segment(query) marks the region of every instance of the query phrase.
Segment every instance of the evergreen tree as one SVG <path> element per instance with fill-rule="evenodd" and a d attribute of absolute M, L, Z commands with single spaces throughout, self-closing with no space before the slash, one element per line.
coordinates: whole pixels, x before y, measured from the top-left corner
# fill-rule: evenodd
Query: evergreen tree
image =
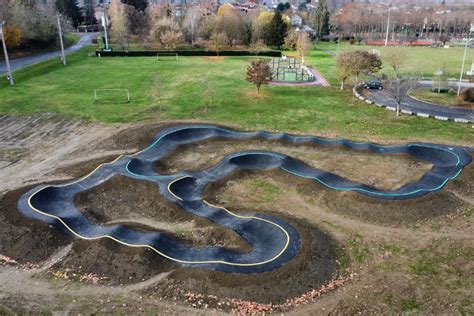
<path fill-rule="evenodd" d="M 66 17 L 71 20 L 72 23 L 75 28 L 82 22 L 82 15 L 80 10 L 77 4 L 76 0 L 56 0 L 56 7 L 59 13 L 60 13 Z"/>
<path fill-rule="evenodd" d="M 97 21 L 95 17 L 94 2 L 94 0 L 84 0 L 84 6 L 83 11 L 84 21 L 86 25 L 92 25 L 97 23 Z"/>
<path fill-rule="evenodd" d="M 287 34 L 287 24 L 283 20 L 281 13 L 277 11 L 274 15 L 266 31 L 265 41 L 266 40 L 266 45 L 277 46 L 279 50 L 279 48 L 284 44 L 284 40 Z"/>

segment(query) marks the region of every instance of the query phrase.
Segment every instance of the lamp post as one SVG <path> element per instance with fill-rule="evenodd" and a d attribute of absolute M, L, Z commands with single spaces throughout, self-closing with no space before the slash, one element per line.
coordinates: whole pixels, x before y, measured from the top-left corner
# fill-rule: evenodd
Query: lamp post
<path fill-rule="evenodd" d="M 387 22 L 386 32 L 385 43 L 385 47 L 389 46 L 388 45 L 389 31 L 390 26 L 391 10 L 392 7 L 389 5 L 388 17 Z"/>
<path fill-rule="evenodd" d="M 468 33 L 468 37 L 466 41 L 464 52 L 463 60 L 461 70 L 460 79 L 459 79 L 457 95 L 458 96 L 460 95 L 461 87 L 462 80 L 465 66 L 465 61 L 467 53 L 467 49 L 468 45 L 471 40 L 471 35 L 474 31 L 474 21 L 471 25 L 470 29 Z"/>
<path fill-rule="evenodd" d="M 58 29 L 60 41 L 62 56 L 62 61 L 64 66 L 68 65 L 67 64 L 64 48 L 63 37 L 61 23 L 60 19 L 61 15 L 58 14 L 57 17 Z"/>
<path fill-rule="evenodd" d="M 14 81 L 10 66 L 5 38 L 3 30 L 3 27 L 5 23 L 3 20 L 1 23 L 0 21 L 0 33 L 2 40 L 4 56 L 5 56 L 5 60 L 7 68 L 7 78 L 11 86 L 12 85 L 13 86 L 14 85 Z"/>
<path fill-rule="evenodd" d="M 102 19 L 102 21 L 104 29 L 105 43 L 105 51 L 110 51 L 108 39 L 108 3 L 105 3 L 104 9 L 104 13 Z"/>

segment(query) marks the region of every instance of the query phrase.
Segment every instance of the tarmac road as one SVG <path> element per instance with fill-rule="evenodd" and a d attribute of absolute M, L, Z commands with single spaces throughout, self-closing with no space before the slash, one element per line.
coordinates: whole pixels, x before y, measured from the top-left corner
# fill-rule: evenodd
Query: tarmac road
<path fill-rule="evenodd" d="M 470 122 L 474 122 L 474 109 L 460 108 L 438 105 L 418 100 L 408 96 L 405 101 L 401 105 L 399 109 L 413 112 L 414 114 L 419 113 L 427 114 L 431 117 L 443 117 L 451 120 L 460 119 L 466 120 Z M 391 100 L 387 94 L 387 92 L 383 90 L 364 90 L 363 95 L 369 100 L 387 107 L 396 107 L 395 101 Z"/>
<path fill-rule="evenodd" d="M 61 50 L 57 51 L 38 54 L 26 57 L 15 59 L 10 59 L 10 64 L 12 71 L 14 71 L 27 66 L 61 56 Z M 76 51 L 86 46 L 91 44 L 93 38 L 97 37 L 97 33 L 78 33 L 81 37 L 77 43 L 65 49 L 65 53 L 68 54 Z M 0 63 L 0 74 L 3 74 L 7 72 L 6 65 L 4 59 Z"/>

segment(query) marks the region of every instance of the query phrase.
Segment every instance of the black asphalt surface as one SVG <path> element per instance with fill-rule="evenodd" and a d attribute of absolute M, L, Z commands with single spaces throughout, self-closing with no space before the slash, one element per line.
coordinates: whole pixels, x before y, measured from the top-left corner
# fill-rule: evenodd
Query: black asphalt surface
<path fill-rule="evenodd" d="M 13 71 L 20 69 L 33 64 L 48 60 L 54 58 L 61 58 L 61 50 L 58 51 L 43 53 L 39 54 L 21 58 L 13 59 L 10 60 L 10 66 Z M 81 37 L 78 42 L 64 50 L 66 54 L 68 54 L 76 51 L 92 43 L 92 39 L 97 37 L 97 33 L 78 33 Z M 3 74 L 7 72 L 5 61 L 1 59 L 0 64 L 0 74 Z"/>
<path fill-rule="evenodd" d="M 131 247 L 147 247 L 181 266 L 205 268 L 236 273 L 256 273 L 276 269 L 292 259 L 299 252 L 300 240 L 298 232 L 286 222 L 273 216 L 258 214 L 238 215 L 221 207 L 213 205 L 203 200 L 204 193 L 209 184 L 223 180 L 242 170 L 265 170 L 278 169 L 299 177 L 311 179 L 328 188 L 340 191 L 352 191 L 380 199 L 411 199 L 442 189 L 448 181 L 457 177 L 473 159 L 465 149 L 443 145 L 414 143 L 394 146 L 383 146 L 372 143 L 347 141 L 343 139 L 330 139 L 308 136 L 296 136 L 264 132 L 242 132 L 211 125 L 179 125 L 159 132 L 150 146 L 133 155 L 122 156 L 110 163 L 101 165 L 90 174 L 73 182 L 60 185 L 41 185 L 24 194 L 18 202 L 18 209 L 26 216 L 53 224 L 77 237 L 84 239 L 109 238 Z M 394 190 L 386 191 L 340 177 L 336 174 L 311 167 L 291 157 L 279 153 L 266 151 L 247 151 L 234 153 L 225 157 L 215 165 L 207 169 L 196 171 L 185 171 L 166 175 L 158 174 L 154 167 L 157 161 L 170 154 L 179 146 L 215 138 L 239 139 L 243 140 L 256 138 L 293 144 L 317 144 L 323 146 L 340 146 L 357 151 L 370 151 L 376 154 L 404 154 L 433 163 L 433 167 L 418 182 L 408 183 Z M 168 200 L 189 213 L 206 218 L 218 225 L 233 230 L 251 245 L 253 251 L 242 253 L 220 247 L 194 247 L 183 244 L 164 233 L 138 231 L 122 225 L 105 226 L 93 223 L 74 205 L 74 198 L 78 193 L 92 189 L 116 175 L 120 175 L 155 183 L 161 195 Z"/>
<path fill-rule="evenodd" d="M 470 122 L 474 122 L 474 110 L 465 108 L 460 108 L 444 106 L 434 104 L 418 100 L 408 96 L 405 101 L 401 103 L 400 109 L 412 112 L 416 114 L 422 113 L 434 118 L 446 118 L 450 120 L 461 119 Z M 390 99 L 386 91 L 382 90 L 366 90 L 364 89 L 362 94 L 368 99 L 373 102 L 388 107 L 396 108 L 396 102 Z"/>

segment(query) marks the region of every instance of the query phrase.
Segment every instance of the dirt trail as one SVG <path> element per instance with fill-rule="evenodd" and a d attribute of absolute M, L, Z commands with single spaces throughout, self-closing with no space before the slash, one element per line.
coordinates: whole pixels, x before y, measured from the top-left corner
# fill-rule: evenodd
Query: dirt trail
<path fill-rule="evenodd" d="M 26 184 L 41 181 L 45 178 L 52 179 L 51 175 L 58 166 L 86 160 L 117 153 L 113 151 L 102 150 L 92 145 L 113 135 L 127 126 L 88 124 L 78 120 L 64 119 L 53 114 L 47 114 L 26 115 L 24 116 L 0 115 L 0 176 L 2 180 L 0 184 L 0 193 L 17 188 Z"/>

